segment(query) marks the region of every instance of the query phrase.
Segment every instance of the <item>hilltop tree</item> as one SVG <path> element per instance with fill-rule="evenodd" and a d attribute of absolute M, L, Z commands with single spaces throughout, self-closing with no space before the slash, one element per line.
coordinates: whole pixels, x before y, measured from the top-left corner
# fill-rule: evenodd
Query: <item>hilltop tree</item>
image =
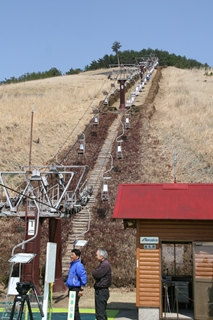
<path fill-rule="evenodd" d="M 122 45 L 121 46 L 120 42 L 115 41 L 112 46 L 111 49 L 112 47 L 113 52 L 115 52 L 117 57 L 118 65 L 119 66 L 120 66 L 120 62 L 119 58 L 118 51 L 121 47 Z"/>

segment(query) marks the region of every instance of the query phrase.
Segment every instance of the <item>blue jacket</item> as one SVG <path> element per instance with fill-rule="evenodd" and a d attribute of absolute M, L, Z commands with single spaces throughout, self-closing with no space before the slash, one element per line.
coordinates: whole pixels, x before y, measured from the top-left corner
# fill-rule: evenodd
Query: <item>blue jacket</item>
<path fill-rule="evenodd" d="M 66 285 L 68 288 L 83 287 L 86 285 L 87 281 L 87 274 L 85 269 L 83 265 L 79 259 L 70 263 L 70 268 L 68 273 L 68 277 L 66 283 Z"/>

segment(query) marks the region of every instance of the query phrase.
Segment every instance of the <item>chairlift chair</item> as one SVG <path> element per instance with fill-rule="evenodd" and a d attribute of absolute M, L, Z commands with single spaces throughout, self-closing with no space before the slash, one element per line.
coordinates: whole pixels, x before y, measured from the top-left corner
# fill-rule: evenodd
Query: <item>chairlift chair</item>
<path fill-rule="evenodd" d="M 118 140 L 115 142 L 117 142 L 116 157 L 118 159 L 123 159 L 122 147 L 121 142 L 122 144 L 123 140 Z"/>
<path fill-rule="evenodd" d="M 104 100 L 104 104 L 105 106 L 108 105 L 108 93 L 109 92 L 105 91 L 103 93 L 105 96 Z"/>
<path fill-rule="evenodd" d="M 111 159 L 111 164 L 110 169 L 109 169 L 105 172 L 103 173 L 102 178 L 102 183 L 101 196 L 101 200 L 104 201 L 108 200 L 110 199 L 109 194 L 109 188 L 108 183 L 111 178 L 110 176 L 104 176 L 112 170 L 113 166 L 113 158 L 110 152 L 109 155 Z"/>
<path fill-rule="evenodd" d="M 132 92 L 130 96 L 131 103 L 132 107 L 134 104 L 135 96 L 136 95 Z"/>
<path fill-rule="evenodd" d="M 125 114 L 125 124 L 124 122 L 125 129 L 129 129 L 130 127 L 130 118 L 129 120 L 130 115 L 129 114 Z"/>
<path fill-rule="evenodd" d="M 114 83 L 112 84 L 111 85 L 111 95 L 114 95 L 115 87 Z"/>
<path fill-rule="evenodd" d="M 106 96 L 104 100 L 104 105 L 108 105 L 108 98 Z"/>
<path fill-rule="evenodd" d="M 94 126 L 98 126 L 99 124 L 99 112 L 97 108 L 96 110 L 94 110 L 93 125 Z"/>
<path fill-rule="evenodd" d="M 30 180 L 33 181 L 40 181 L 41 179 L 41 175 L 39 170 L 38 169 L 34 169 L 32 172 L 32 175 Z"/>
<path fill-rule="evenodd" d="M 110 199 L 109 194 L 109 187 L 108 183 L 111 178 L 112 177 L 103 177 L 103 181 L 102 188 L 101 197 L 102 201 L 108 201 Z"/>
<path fill-rule="evenodd" d="M 94 126 L 98 126 L 99 122 L 99 118 L 97 114 L 95 117 L 94 115 L 93 124 Z"/>
<path fill-rule="evenodd" d="M 84 155 L 85 153 L 85 136 L 82 132 L 82 134 L 79 134 L 78 137 L 79 146 L 78 153 L 80 155 Z"/>
<path fill-rule="evenodd" d="M 125 107 L 131 107 L 132 106 L 132 102 L 130 98 L 126 100 Z"/>

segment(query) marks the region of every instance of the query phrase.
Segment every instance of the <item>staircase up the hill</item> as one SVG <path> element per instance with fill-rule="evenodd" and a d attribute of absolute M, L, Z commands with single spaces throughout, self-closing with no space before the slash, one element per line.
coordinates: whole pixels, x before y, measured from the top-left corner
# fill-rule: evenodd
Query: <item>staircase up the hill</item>
<path fill-rule="evenodd" d="M 107 164 L 110 160 L 109 155 L 112 150 L 112 145 L 118 135 L 118 131 L 121 124 L 121 120 L 123 115 L 123 111 L 119 112 L 117 117 L 109 128 L 107 137 L 98 156 L 97 160 L 93 169 L 89 174 L 87 183 L 88 187 L 93 186 L 93 194 L 91 198 L 87 204 L 87 208 L 85 208 L 78 213 L 72 217 L 72 228 L 73 232 L 69 236 L 67 250 L 63 256 L 62 267 L 62 272 L 65 277 L 67 275 L 70 264 L 70 253 L 74 246 L 74 242 L 76 239 L 80 240 L 84 240 L 85 233 L 89 230 L 90 226 L 90 220 L 91 218 L 90 214 L 92 206 L 96 203 L 97 197 L 99 191 L 102 186 L 102 176 L 106 169 Z M 151 86 L 152 78 L 146 83 L 145 88 L 139 96 L 137 96 L 136 105 L 142 105 L 145 101 L 148 92 Z M 120 102 L 118 100 L 114 105 L 118 110 Z"/>
<path fill-rule="evenodd" d="M 63 257 L 62 266 L 62 271 L 63 275 L 67 275 L 68 270 L 70 265 L 70 253 L 74 246 L 74 242 L 76 239 L 80 240 L 84 240 L 85 233 L 89 230 L 90 226 L 90 221 L 91 217 L 90 214 L 91 210 L 90 210 L 96 201 L 98 193 L 100 189 L 102 182 L 102 176 L 106 169 L 107 164 L 110 159 L 109 156 L 112 150 L 112 145 L 118 133 L 118 130 L 120 125 L 120 121 L 124 113 L 121 112 L 109 128 L 107 137 L 98 156 L 97 160 L 93 169 L 89 174 L 87 182 L 87 186 L 93 186 L 93 194 L 88 203 L 87 202 L 87 207 L 82 210 L 74 216 L 72 218 L 72 228 L 73 232 L 69 235 L 68 242 L 67 251 Z"/>

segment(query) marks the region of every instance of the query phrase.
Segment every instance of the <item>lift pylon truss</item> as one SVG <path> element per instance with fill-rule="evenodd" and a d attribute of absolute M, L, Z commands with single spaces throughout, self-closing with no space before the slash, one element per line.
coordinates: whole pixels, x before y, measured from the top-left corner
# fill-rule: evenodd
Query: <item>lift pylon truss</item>
<path fill-rule="evenodd" d="M 40 167 L 34 168 L 32 172 L 25 171 L 23 166 L 21 172 L 0 172 L 0 186 L 2 191 L 0 195 L 0 217 L 11 216 L 24 216 L 27 210 L 28 214 L 34 214 L 35 208 L 35 198 L 39 208 L 40 216 L 47 217 L 63 217 L 79 211 L 85 206 L 92 194 L 92 189 L 88 187 L 80 189 L 86 168 L 85 166 L 57 166 L 53 164 L 49 167 Z M 17 184 L 18 180 L 19 187 L 15 189 L 11 185 Z M 74 174 L 76 176 L 74 183 L 73 181 Z"/>

